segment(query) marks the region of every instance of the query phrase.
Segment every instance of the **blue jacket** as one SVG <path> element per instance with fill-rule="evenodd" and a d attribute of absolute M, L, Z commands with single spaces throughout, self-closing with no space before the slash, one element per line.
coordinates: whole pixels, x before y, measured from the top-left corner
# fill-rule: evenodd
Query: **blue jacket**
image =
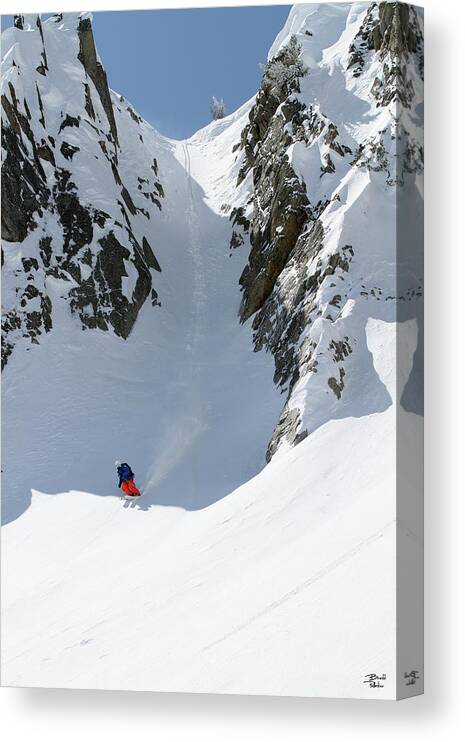
<path fill-rule="evenodd" d="M 130 467 L 127 463 L 123 463 L 117 468 L 117 473 L 119 477 L 119 483 L 118 485 L 120 488 L 122 483 L 134 478 L 134 474 Z"/>

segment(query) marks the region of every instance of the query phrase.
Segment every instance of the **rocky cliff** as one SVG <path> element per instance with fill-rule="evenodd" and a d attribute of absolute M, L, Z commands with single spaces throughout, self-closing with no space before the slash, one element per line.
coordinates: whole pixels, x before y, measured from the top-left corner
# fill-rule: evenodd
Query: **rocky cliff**
<path fill-rule="evenodd" d="M 418 8 L 396 2 L 333 6 L 296 6 L 270 53 L 263 80 L 238 147 L 244 160 L 238 176 L 238 201 L 231 214 L 233 224 L 232 247 L 249 246 L 248 259 L 240 280 L 242 290 L 241 321 L 252 319 L 255 349 L 271 351 L 275 360 L 275 380 L 288 397 L 268 448 L 268 460 L 283 443 L 293 446 L 328 419 L 376 411 L 388 403 L 370 375 L 370 359 L 364 334 L 368 316 L 394 319 L 404 303 L 412 306 L 401 317 L 419 317 L 422 294 L 422 269 L 417 237 L 401 240 L 395 229 L 402 203 L 410 203 L 412 224 L 421 229 L 423 152 L 421 130 L 423 59 L 422 19 Z"/>
<path fill-rule="evenodd" d="M 2 266 L 11 279 L 4 281 L 2 364 L 6 363 L 17 342 L 37 343 L 41 334 L 51 331 L 55 320 L 53 296 L 57 293 L 68 295 L 70 308 L 84 329 L 97 327 L 127 338 L 147 297 L 155 307 L 158 303 L 154 272 L 161 270 L 152 246 L 155 223 L 164 194 L 154 150 L 144 142 L 144 130 L 149 128 L 126 101 L 110 91 L 104 69 L 96 53 L 89 14 L 59 14 L 42 23 L 39 16 L 15 16 L 14 28 L 6 30 L 2 45 L 8 50 L 2 65 Z"/>

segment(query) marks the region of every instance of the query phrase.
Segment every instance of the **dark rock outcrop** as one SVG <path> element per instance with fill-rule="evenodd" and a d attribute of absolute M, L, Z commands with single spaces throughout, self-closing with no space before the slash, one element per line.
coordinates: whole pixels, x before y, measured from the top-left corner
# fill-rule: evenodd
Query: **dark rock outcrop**
<path fill-rule="evenodd" d="M 416 52 L 420 39 L 418 32 L 418 27 L 412 26 L 411 19 L 411 6 L 401 2 L 381 2 L 379 5 L 379 19 L 371 33 L 371 40 L 373 48 L 377 51 L 388 52 L 392 55 L 399 55 L 403 53 L 412 53 Z"/>
<path fill-rule="evenodd" d="M 248 262 L 240 278 L 243 296 L 240 312 L 241 321 L 245 321 L 261 308 L 271 293 L 302 228 L 308 218 L 306 189 L 293 170 L 286 155 L 286 150 L 292 140 L 286 129 L 288 119 L 285 115 L 276 115 L 277 109 L 291 93 L 299 91 L 299 80 L 307 71 L 300 61 L 297 41 L 293 38 L 265 68 L 261 88 L 249 116 L 249 123 L 242 133 L 241 144 L 244 151 L 244 165 L 239 174 L 239 184 L 244 179 L 249 171 L 253 171 L 254 195 L 253 215 L 250 223 L 245 224 L 243 214 L 239 215 L 250 236 L 251 249 Z M 239 233 L 235 232 L 232 239 L 232 245 L 239 243 Z M 238 222 L 237 211 L 232 217 Z"/>
<path fill-rule="evenodd" d="M 416 11 L 413 6 L 400 2 L 371 3 L 368 9 L 364 21 L 351 46 L 348 68 L 352 70 L 354 77 L 359 77 L 366 64 L 368 52 L 376 51 L 384 62 L 382 74 L 374 80 L 371 91 L 379 106 L 387 106 L 392 100 L 398 100 L 404 107 L 409 107 L 414 97 L 414 81 L 406 67 L 409 58 L 414 59 L 420 77 L 422 80 L 424 61 L 423 38 Z"/>
<path fill-rule="evenodd" d="M 94 40 L 91 21 L 89 18 L 82 18 L 79 23 L 78 32 L 80 48 L 78 57 L 87 73 L 93 82 L 98 93 L 104 110 L 107 116 L 112 136 L 116 146 L 118 143 L 118 136 L 117 129 L 106 73 L 102 65 L 98 60 Z"/>
<path fill-rule="evenodd" d="M 49 203 L 50 191 L 40 159 L 38 148 L 26 114 L 20 110 L 13 85 L 9 84 L 10 99 L 4 94 L 1 99 L 2 107 L 6 117 L 7 125 L 2 125 L 2 146 L 5 153 L 2 163 L 2 173 L 1 186 L 2 204 L 1 217 L 2 239 L 12 242 L 21 242 L 30 230 L 35 228 L 34 213 L 40 216 Z M 26 145 L 24 138 L 29 142 L 30 151 Z"/>

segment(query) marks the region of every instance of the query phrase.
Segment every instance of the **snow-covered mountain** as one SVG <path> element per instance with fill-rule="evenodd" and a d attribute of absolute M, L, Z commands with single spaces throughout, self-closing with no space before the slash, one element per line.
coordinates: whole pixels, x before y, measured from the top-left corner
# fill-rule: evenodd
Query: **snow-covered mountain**
<path fill-rule="evenodd" d="M 146 299 L 158 304 L 154 272 L 161 270 L 147 235 L 152 232 L 163 198 L 163 184 L 158 180 L 157 135 L 135 112 L 129 103 L 109 90 L 105 71 L 96 54 L 89 14 L 68 14 L 51 17 L 43 24 L 38 16 L 15 16 L 15 26 L 3 34 L 2 87 L 3 156 L 2 171 L 2 237 L 5 242 L 4 315 L 3 365 L 18 341 L 28 345 L 38 343 L 41 335 L 53 329 L 53 303 L 49 286 L 54 280 L 68 296 L 70 310 L 76 315 L 77 327 L 111 329 L 118 335 L 127 338 Z"/>
<path fill-rule="evenodd" d="M 416 231 L 422 212 L 422 195 L 415 180 L 423 171 L 421 128 L 418 108 L 421 104 L 423 53 L 421 20 L 416 9 L 399 3 L 350 4 L 296 8 L 272 48 L 263 81 L 240 141 L 246 157 L 240 175 L 248 185 L 236 214 L 238 243 L 247 233 L 252 247 L 241 280 L 243 291 L 241 320 L 253 316 L 254 348 L 271 350 L 275 358 L 275 380 L 289 395 L 268 449 L 268 458 L 283 444 L 295 444 L 328 420 L 343 416 L 370 414 L 391 404 L 375 373 L 363 330 L 369 317 L 395 321 L 400 301 L 410 306 L 403 311 L 403 320 L 418 316 L 422 292 L 421 236 Z M 411 224 L 404 253 L 397 255 L 396 220 L 398 192 L 409 204 Z"/>
<path fill-rule="evenodd" d="M 168 140 L 142 119 L 124 97 L 110 90 L 94 44 L 90 14 L 63 14 L 45 20 L 21 15 L 2 36 L 2 191 L 4 485 L 3 489 L 3 678 L 8 684 L 374 697 L 364 675 L 384 671 L 388 678 L 375 697 L 395 697 L 418 692 L 421 686 L 402 687 L 403 671 L 421 665 L 421 630 L 408 648 L 400 647 L 395 628 L 408 620 L 396 605 L 396 553 L 407 555 L 413 572 L 422 564 L 418 525 L 421 418 L 422 304 L 422 103 L 423 43 L 421 11 L 402 2 L 296 5 L 270 51 L 258 95 L 233 114 L 210 124 L 185 141 Z M 113 460 L 130 460 L 145 498 L 125 508 L 115 496 Z M 412 619 L 418 621 L 419 593 L 411 592 Z M 132 626 L 131 642 L 119 641 L 128 622 Z M 399 509 L 399 471 L 406 482 Z"/>

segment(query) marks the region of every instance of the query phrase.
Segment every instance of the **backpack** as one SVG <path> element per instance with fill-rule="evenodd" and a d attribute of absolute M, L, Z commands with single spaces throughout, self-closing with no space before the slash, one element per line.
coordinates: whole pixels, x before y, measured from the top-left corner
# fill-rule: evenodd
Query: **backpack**
<path fill-rule="evenodd" d="M 118 474 L 120 478 L 121 481 L 126 481 L 133 478 L 135 476 L 134 475 L 131 468 L 127 463 L 123 463 L 119 468 L 118 466 Z"/>

